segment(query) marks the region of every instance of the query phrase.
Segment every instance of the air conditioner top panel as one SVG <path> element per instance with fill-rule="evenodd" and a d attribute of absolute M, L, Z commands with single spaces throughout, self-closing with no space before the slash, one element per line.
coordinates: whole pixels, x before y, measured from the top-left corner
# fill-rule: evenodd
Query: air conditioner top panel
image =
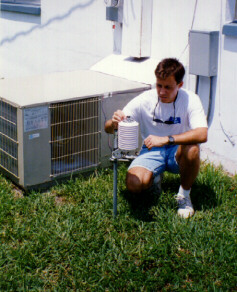
<path fill-rule="evenodd" d="M 111 94 L 126 92 L 135 92 L 150 88 L 150 85 L 132 81 L 122 78 L 90 70 L 81 70 L 79 71 L 55 73 L 46 75 L 18 78 L 12 78 L 0 80 L 0 98 L 18 107 L 28 107 L 48 103 L 52 103 L 96 96 L 101 96 Z"/>

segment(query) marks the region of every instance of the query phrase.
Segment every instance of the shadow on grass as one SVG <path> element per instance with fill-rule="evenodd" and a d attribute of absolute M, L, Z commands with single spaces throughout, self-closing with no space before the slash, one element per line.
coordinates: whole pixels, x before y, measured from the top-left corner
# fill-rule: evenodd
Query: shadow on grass
<path fill-rule="evenodd" d="M 178 191 L 180 184 L 180 180 L 179 175 L 165 174 L 162 183 L 162 192 L 160 193 L 157 191 L 147 191 L 142 193 L 138 195 L 132 194 L 127 190 L 125 189 L 121 191 L 121 196 L 128 202 L 131 214 L 133 216 L 137 219 L 148 222 L 154 221 L 153 215 L 149 212 L 152 207 L 160 205 L 158 203 L 164 204 L 162 197 L 172 193 L 173 197 Z M 197 180 L 194 184 L 192 188 L 191 197 L 195 210 L 202 210 L 204 211 L 216 207 L 218 202 L 215 192 L 212 185 L 208 183 L 203 183 Z M 174 207 L 171 200 L 164 200 L 171 206 L 166 206 L 172 208 Z"/>
<path fill-rule="evenodd" d="M 216 196 L 216 194 L 212 187 L 210 185 L 201 183 L 196 183 L 193 185 L 191 197 L 192 198 L 192 202 L 194 206 L 195 210 L 202 210 L 204 211 L 209 209 L 214 208 L 218 205 L 218 200 Z"/>
<path fill-rule="evenodd" d="M 136 195 L 131 193 L 127 190 L 126 189 L 122 191 L 121 192 L 121 196 L 128 202 L 131 214 L 136 219 L 148 222 L 150 222 L 154 220 L 152 215 L 149 212 L 152 207 L 158 205 L 160 196 L 160 194 L 157 190 L 147 191 L 140 194 L 136 194 Z"/>
<path fill-rule="evenodd" d="M 197 177 L 197 181 L 193 184 L 191 194 L 191 199 L 195 210 L 204 210 L 204 211 L 217 206 L 217 197 L 212 185 L 207 182 L 207 183 L 200 182 Z M 180 180 L 179 175 L 167 174 L 166 174 L 164 179 L 162 183 L 162 190 L 166 192 L 168 191 L 175 194 L 177 193 L 180 185 Z"/>

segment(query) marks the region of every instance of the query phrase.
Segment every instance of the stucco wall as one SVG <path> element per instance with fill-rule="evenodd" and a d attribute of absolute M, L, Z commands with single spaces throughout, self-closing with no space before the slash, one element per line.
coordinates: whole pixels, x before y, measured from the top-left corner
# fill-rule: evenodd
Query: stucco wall
<path fill-rule="evenodd" d="M 237 173 L 237 124 L 235 120 L 237 101 L 236 97 L 237 71 L 237 38 L 224 36 L 222 32 L 223 25 L 233 20 L 234 14 L 235 1 L 231 0 L 224 1 L 218 0 L 193 0 L 169 1 L 154 1 L 153 26 L 153 40 L 152 57 L 159 59 L 169 56 L 174 56 L 180 59 L 188 68 L 189 62 L 189 48 L 184 49 L 188 41 L 188 33 L 191 28 L 195 30 L 208 30 L 219 31 L 218 73 L 213 82 L 213 96 L 209 128 L 209 138 L 207 143 L 203 145 L 203 156 L 217 163 L 221 163 L 231 173 Z M 208 77 L 200 77 L 199 94 L 203 102 L 205 110 L 207 111 L 210 85 Z M 193 81 L 194 76 L 189 75 L 186 83 L 186 87 L 194 90 Z"/>
<path fill-rule="evenodd" d="M 152 46 L 152 57 L 159 59 L 169 56 L 173 56 L 180 57 L 184 63 L 187 63 L 187 54 L 188 50 L 185 49 L 188 42 L 188 33 L 191 28 L 198 30 L 215 30 L 219 29 L 219 23 L 218 23 L 220 12 L 220 0 L 199 0 L 196 6 L 196 0 L 163 1 L 157 0 L 159 1 L 153 1 L 153 25 L 152 29 L 153 33 Z M 183 52 L 185 50 L 185 55 Z"/>
<path fill-rule="evenodd" d="M 222 164 L 226 170 L 233 174 L 237 172 L 237 124 L 235 120 L 237 102 L 236 97 L 237 71 L 237 37 L 228 37 L 222 34 L 222 28 L 224 24 L 231 22 L 234 18 L 235 0 L 181 0 L 177 1 L 173 0 L 153 0 L 152 21 L 152 27 L 151 54 L 150 58 L 139 63 L 135 59 L 133 65 L 130 56 L 110 56 L 101 62 L 92 67 L 93 69 L 102 71 L 135 80 L 154 83 L 153 75 L 154 69 L 158 61 L 166 57 L 176 57 L 183 63 L 186 69 L 185 87 L 195 91 L 196 80 L 196 76 L 189 74 L 189 30 L 208 31 L 219 31 L 218 58 L 217 64 L 218 68 L 217 75 L 212 78 L 212 84 L 210 77 L 204 76 L 199 76 L 199 82 L 198 93 L 202 101 L 206 115 L 210 105 L 209 124 L 209 137 L 208 142 L 202 145 L 202 158 L 208 159 L 217 164 Z M 126 9 L 131 9 L 131 14 L 134 19 L 139 19 L 139 15 L 135 13 L 132 0 L 124 0 L 126 5 Z M 121 41 L 124 42 L 122 34 Z M 128 29 L 126 21 L 126 30 Z M 123 34 L 122 28 L 120 33 Z"/>
<path fill-rule="evenodd" d="M 174 1 L 154 1 L 153 28 L 153 40 L 152 57 L 160 59 L 168 55 L 178 57 L 188 68 L 189 56 L 189 52 L 188 48 L 184 51 L 185 47 L 188 42 L 188 33 L 191 27 L 195 30 L 216 30 L 220 32 L 219 41 L 218 73 L 214 80 L 213 97 L 208 141 L 204 146 L 207 150 L 208 154 L 204 155 L 215 161 L 220 162 L 233 174 L 237 169 L 237 150 L 236 146 L 237 140 L 237 123 L 235 122 L 236 108 L 237 103 L 236 99 L 237 67 L 237 38 L 233 37 L 227 37 L 222 34 L 222 26 L 229 21 L 233 20 L 235 1 L 202 0 L 196 1 L 185 0 L 179 1 Z M 199 94 L 206 108 L 209 95 L 209 83 L 206 77 L 200 77 Z M 192 76 L 189 76 L 187 87 L 192 88 Z"/>
<path fill-rule="evenodd" d="M 135 67 L 131 65 L 131 61 L 119 55 L 114 64 L 109 63 L 114 59 L 113 50 L 115 42 L 119 48 L 119 42 L 123 41 L 120 33 L 113 35 L 112 23 L 105 20 L 105 6 L 103 0 L 86 0 L 82 1 L 70 0 L 65 1 L 51 0 L 42 0 L 42 13 L 40 17 L 14 13 L 2 12 L 0 20 L 0 78 L 40 74 L 44 73 L 89 68 L 112 53 L 113 59 L 106 59 L 105 66 L 107 73 L 118 75 L 122 72 L 123 77 L 128 70 L 131 77 L 139 74 L 139 82 L 144 77 L 144 82 L 147 82 L 147 76 L 153 75 L 153 64 L 165 57 L 176 57 L 180 59 L 187 69 L 187 75 L 185 81 L 185 87 L 195 90 L 195 75 L 189 75 L 189 49 L 188 42 L 190 29 L 219 31 L 218 73 L 213 80 L 213 98 L 210 118 L 209 141 L 203 145 L 203 157 L 207 157 L 214 162 L 222 163 L 225 168 L 232 173 L 237 172 L 237 125 L 235 120 L 236 116 L 237 52 L 237 37 L 227 37 L 222 34 L 222 25 L 233 20 L 234 14 L 235 0 L 153 0 L 152 23 L 151 58 L 144 62 L 136 62 Z M 210 84 L 208 77 L 200 77 L 199 93 L 206 112 L 208 107 Z M 103 60 L 101 65 L 93 68 L 103 70 Z M 132 6 L 132 0 L 123 0 L 130 1 Z"/>
<path fill-rule="evenodd" d="M 9 12 L 1 12 L 0 19 L 0 78 L 7 77 L 32 75 L 60 71 L 68 71 L 80 69 L 87 69 L 93 64 L 112 52 L 113 48 L 113 44 L 111 24 L 105 20 L 105 6 L 103 2 L 96 0 L 86 0 L 82 1 L 70 0 L 65 1 L 49 0 L 41 0 L 41 16 L 34 16 L 25 14 Z"/>

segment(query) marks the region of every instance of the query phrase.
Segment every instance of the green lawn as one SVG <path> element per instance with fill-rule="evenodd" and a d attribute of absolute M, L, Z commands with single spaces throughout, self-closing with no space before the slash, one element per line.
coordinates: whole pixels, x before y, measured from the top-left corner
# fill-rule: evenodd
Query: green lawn
<path fill-rule="evenodd" d="M 52 188 L 46 193 L 32 193 L 22 196 L 16 194 L 10 181 L 0 176 L 0 291 L 236 291 L 237 283 L 236 250 L 237 246 L 236 225 L 237 209 L 236 205 L 237 177 L 229 177 L 220 169 L 215 169 L 211 164 L 204 164 L 193 188 L 191 195 L 196 211 L 195 216 L 187 220 L 177 217 L 174 197 L 179 185 L 179 177 L 169 174 L 165 174 L 162 185 L 163 190 L 160 196 L 156 194 L 148 194 L 144 197 L 133 197 L 126 191 L 124 181 L 127 167 L 121 163 L 119 167 L 118 180 L 118 215 L 115 221 L 113 217 L 113 173 L 111 169 L 99 170 L 87 178 L 78 178 Z"/>

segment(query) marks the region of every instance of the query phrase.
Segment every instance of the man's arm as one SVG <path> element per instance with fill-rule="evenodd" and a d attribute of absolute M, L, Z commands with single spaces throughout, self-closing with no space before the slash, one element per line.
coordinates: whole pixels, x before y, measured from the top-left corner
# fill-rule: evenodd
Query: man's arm
<path fill-rule="evenodd" d="M 125 115 L 121 110 L 117 110 L 113 115 L 111 120 L 106 121 L 105 126 L 105 131 L 108 133 L 113 134 L 115 129 L 119 128 L 118 127 L 118 123 L 123 120 L 126 116 Z"/>
<path fill-rule="evenodd" d="M 204 127 L 200 127 L 180 134 L 174 135 L 172 135 L 174 139 L 174 144 L 177 145 L 187 145 L 203 143 L 207 141 L 208 128 Z M 144 142 L 148 149 L 150 149 L 153 147 L 161 147 L 169 144 L 169 141 L 168 136 L 162 137 L 151 135 L 149 135 L 144 141 Z"/>
<path fill-rule="evenodd" d="M 178 135 L 171 135 L 174 137 L 175 143 L 175 144 L 180 145 L 187 145 L 204 143 L 207 141 L 208 135 L 208 128 L 204 127 L 200 127 L 183 133 Z"/>

